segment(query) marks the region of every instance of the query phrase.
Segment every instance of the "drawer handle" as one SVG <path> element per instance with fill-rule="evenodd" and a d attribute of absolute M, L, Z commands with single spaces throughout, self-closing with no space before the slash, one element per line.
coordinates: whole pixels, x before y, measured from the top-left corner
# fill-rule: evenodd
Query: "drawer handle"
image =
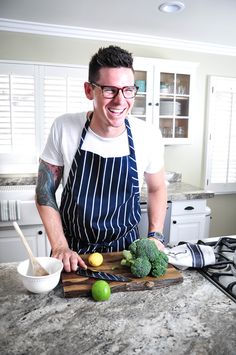
<path fill-rule="evenodd" d="M 195 208 L 192 206 L 188 206 L 183 209 L 185 210 L 189 210 L 187 211 L 192 210 Z"/>

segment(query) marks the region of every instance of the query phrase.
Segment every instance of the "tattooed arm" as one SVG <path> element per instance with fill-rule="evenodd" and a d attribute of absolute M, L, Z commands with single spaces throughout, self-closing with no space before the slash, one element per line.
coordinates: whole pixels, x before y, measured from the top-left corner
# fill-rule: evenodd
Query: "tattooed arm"
<path fill-rule="evenodd" d="M 63 167 L 61 166 L 55 166 L 41 160 L 40 163 L 38 173 L 38 179 L 36 188 L 36 192 L 37 202 L 40 206 L 44 205 L 45 206 L 49 206 L 53 208 L 57 211 L 58 211 L 58 206 L 57 206 L 55 194 L 61 180 L 63 172 Z"/>
<path fill-rule="evenodd" d="M 60 183 L 63 173 L 63 167 L 52 165 L 42 160 L 41 159 L 39 167 L 38 178 L 36 189 L 36 205 L 44 225 L 52 250 L 52 256 L 57 258 L 63 261 L 65 272 L 76 271 L 78 263 L 82 267 L 86 268 L 86 265 L 77 253 L 70 249 L 64 234 L 60 215 L 56 200 L 56 191 Z"/>

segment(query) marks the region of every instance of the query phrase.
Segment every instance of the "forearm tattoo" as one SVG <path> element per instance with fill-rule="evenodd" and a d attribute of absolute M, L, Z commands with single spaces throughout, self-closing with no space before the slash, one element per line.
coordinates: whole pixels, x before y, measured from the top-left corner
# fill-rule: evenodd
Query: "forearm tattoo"
<path fill-rule="evenodd" d="M 38 178 L 36 188 L 36 195 L 37 203 L 40 205 L 49 206 L 53 208 L 58 211 L 58 208 L 56 200 L 55 193 L 58 187 L 62 177 L 63 171 L 63 167 L 52 165 L 41 160 L 40 162 L 38 174 Z"/>

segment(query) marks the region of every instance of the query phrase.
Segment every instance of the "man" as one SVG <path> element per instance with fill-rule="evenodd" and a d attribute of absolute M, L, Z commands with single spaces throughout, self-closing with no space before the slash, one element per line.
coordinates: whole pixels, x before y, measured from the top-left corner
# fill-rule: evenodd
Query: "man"
<path fill-rule="evenodd" d="M 163 150 L 159 130 L 134 117 L 128 117 L 134 104 L 134 99 L 138 89 L 134 84 L 133 58 L 130 53 L 116 46 L 110 46 L 106 48 L 101 48 L 91 59 L 89 66 L 89 81 L 84 84 L 85 95 L 88 99 L 93 101 L 93 112 L 63 115 L 57 118 L 53 125 L 45 148 L 41 156 L 36 193 L 37 207 L 45 227 L 52 249 L 52 256 L 58 258 L 63 261 L 65 271 L 76 270 L 78 264 L 86 269 L 85 264 L 79 255 L 85 253 L 115 251 L 126 249 L 139 235 L 137 226 L 140 220 L 141 213 L 139 200 L 143 177 L 145 176 L 148 192 L 149 237 L 155 240 L 157 247 L 163 248 L 162 232 L 166 210 L 166 189 L 163 165 Z M 55 197 L 55 193 L 62 178 L 64 187 L 59 211 Z"/>

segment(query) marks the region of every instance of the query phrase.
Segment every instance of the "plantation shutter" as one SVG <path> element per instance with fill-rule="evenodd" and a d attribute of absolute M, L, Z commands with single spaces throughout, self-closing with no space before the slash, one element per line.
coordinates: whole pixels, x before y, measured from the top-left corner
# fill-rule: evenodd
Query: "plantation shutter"
<path fill-rule="evenodd" d="M 223 193 L 236 192 L 236 79 L 232 78 L 218 77 L 214 76 L 210 77 L 209 88 L 208 122 L 207 149 L 206 178 L 206 187 L 216 192 Z"/>
<path fill-rule="evenodd" d="M 11 68 L 7 65 L 3 65 L 0 72 L 0 154 L 26 154 L 26 147 L 31 147 L 34 152 L 35 150 L 35 87 L 34 70 L 33 66 L 15 66 Z"/>
<path fill-rule="evenodd" d="M 36 172 L 38 164 L 38 156 L 43 149 L 52 124 L 56 117 L 69 112 L 71 113 L 92 110 L 92 102 L 85 97 L 84 88 L 84 82 L 88 80 L 88 71 L 87 67 L 72 67 L 64 66 L 27 64 L 3 63 L 0 63 L 0 159 L 1 163 L 0 168 L 0 173 Z"/>
<path fill-rule="evenodd" d="M 43 79 L 43 90 L 44 94 L 43 101 L 43 131 L 42 144 L 44 145 L 48 136 L 52 124 L 56 117 L 66 113 L 72 113 L 86 111 L 92 109 L 92 102 L 85 97 L 84 88 L 84 82 L 88 80 L 87 68 L 74 68 L 51 66 L 41 67 L 41 76 Z"/>

